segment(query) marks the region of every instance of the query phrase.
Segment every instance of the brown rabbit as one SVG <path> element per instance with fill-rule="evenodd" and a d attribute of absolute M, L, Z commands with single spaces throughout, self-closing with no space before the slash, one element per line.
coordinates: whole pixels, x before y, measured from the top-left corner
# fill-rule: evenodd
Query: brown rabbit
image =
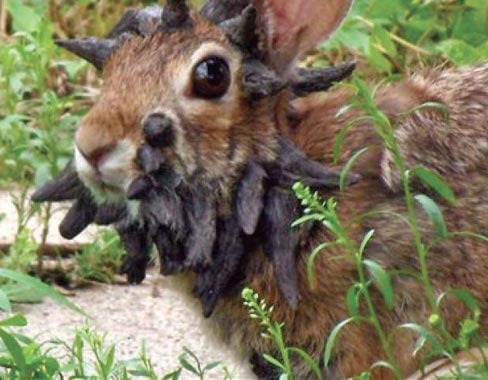
<path fill-rule="evenodd" d="M 76 134 L 75 165 L 79 176 L 99 202 L 125 202 L 141 175 L 161 167 L 169 167 L 190 190 L 189 199 L 205 198 L 189 215 L 204 236 L 190 244 L 191 260 L 211 260 L 209 253 L 198 244 L 227 236 L 215 221 L 215 214 L 225 220 L 232 220 L 232 203 L 237 182 L 251 162 L 269 163 L 279 158 L 280 138 L 288 138 L 309 157 L 331 167 L 333 142 L 342 125 L 358 114 L 352 111 L 337 118 L 337 111 L 348 102 L 350 94 L 342 89 L 293 100 L 290 90 L 297 73 L 293 68 L 294 60 L 337 28 L 350 6 L 351 0 L 257 0 L 241 16 L 218 27 L 199 15 L 190 15 L 183 1 L 168 1 L 158 30 L 145 36 L 122 39 L 103 54 L 107 45 L 101 44 L 97 61 L 103 70 L 104 86 L 99 100 L 82 122 Z M 441 205 L 449 230 L 485 234 L 488 230 L 488 181 L 486 160 L 488 151 L 488 65 L 413 77 L 405 82 L 384 88 L 378 95 L 378 104 L 397 126 L 396 135 L 409 167 L 422 164 L 443 175 L 457 195 L 456 207 Z M 344 251 L 334 247 L 318 257 L 315 263 L 316 285 L 310 288 L 304 265 L 312 249 L 331 237 L 324 227 L 314 226 L 294 234 L 298 295 L 283 299 L 283 290 L 276 279 L 277 266 L 266 256 L 266 247 L 252 240 L 246 244 L 238 288 L 223 294 L 210 320 L 220 336 L 237 350 L 254 359 L 256 375 L 265 379 L 277 379 L 278 375 L 262 365 L 261 354 L 274 351 L 272 343 L 261 338 L 259 324 L 250 319 L 240 297 L 239 289 L 249 285 L 274 307 L 273 318 L 284 322 L 286 344 L 303 348 L 317 360 L 322 357 L 325 338 L 337 323 L 348 317 L 344 295 L 358 276 L 351 260 L 335 260 Z M 338 211 L 343 221 L 350 221 L 356 215 L 374 211 L 391 211 L 406 215 L 405 203 L 390 156 L 370 124 L 357 126 L 346 138 L 339 165 L 364 146 L 371 148 L 353 167 L 363 178 L 342 192 L 328 192 L 338 200 Z M 451 288 L 469 289 L 478 299 L 483 310 L 487 312 L 488 266 L 488 246 L 475 238 L 459 237 L 432 246 L 429 255 L 430 276 L 436 296 Z M 400 218 L 383 215 L 351 224 L 347 231 L 358 244 L 368 230 L 374 229 L 376 233 L 365 255 L 389 270 L 419 270 L 416 251 L 407 227 Z M 343 330 L 337 343 L 331 365 L 323 370 L 324 379 L 344 379 L 360 373 L 386 356 L 374 331 L 368 324 L 352 324 Z M 374 293 L 382 326 L 388 331 L 405 322 L 427 323 L 430 312 L 421 284 L 410 276 L 398 275 L 395 279 L 395 307 L 393 311 L 382 310 L 382 297 Z M 411 333 L 400 331 L 394 334 L 392 349 L 402 371 L 407 376 L 415 371 L 419 362 L 412 354 L 417 338 Z M 449 331 L 455 332 L 466 311 L 459 302 L 449 299 L 443 308 Z M 426 102 L 442 102 L 450 112 L 449 122 L 439 111 L 425 109 L 401 118 L 401 114 Z M 274 249 L 289 234 L 260 222 L 250 233 L 276 236 Z M 419 211 L 419 222 L 425 243 L 434 240 L 436 235 L 427 217 Z M 184 292 L 191 293 L 196 280 L 191 272 L 174 278 Z M 295 379 L 302 380 L 315 378 L 308 367 L 298 360 L 294 364 Z M 143 146 L 151 135 L 158 149 L 145 159 Z M 136 220 L 148 203 L 130 203 L 131 213 Z M 374 380 L 385 380 L 393 377 L 389 371 L 373 370 Z M 487 334 L 488 322 L 486 315 L 482 320 L 482 334 Z M 275 206 L 275 219 L 288 213 Z M 273 189 L 276 200 L 288 188 Z M 330 169 L 331 176 L 336 179 L 337 173 Z"/>

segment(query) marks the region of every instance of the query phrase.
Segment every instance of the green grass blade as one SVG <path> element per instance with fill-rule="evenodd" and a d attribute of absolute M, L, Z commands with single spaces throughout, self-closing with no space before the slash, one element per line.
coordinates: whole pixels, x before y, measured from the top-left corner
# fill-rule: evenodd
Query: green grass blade
<path fill-rule="evenodd" d="M 23 274 L 4 268 L 0 268 L 0 277 L 8 279 L 30 287 L 41 294 L 52 299 L 61 305 L 65 306 L 74 311 L 81 314 L 87 316 L 78 306 L 68 300 L 51 287 L 39 280 L 30 276 Z"/>

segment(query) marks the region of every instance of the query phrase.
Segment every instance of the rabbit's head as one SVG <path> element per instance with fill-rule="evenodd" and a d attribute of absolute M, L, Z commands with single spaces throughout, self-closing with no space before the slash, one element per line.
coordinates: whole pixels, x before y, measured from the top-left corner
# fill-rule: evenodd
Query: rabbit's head
<path fill-rule="evenodd" d="M 141 149 L 146 142 L 157 148 L 161 159 L 184 179 L 200 176 L 206 180 L 219 181 L 232 179 L 249 159 L 271 160 L 274 156 L 277 135 L 287 128 L 288 96 L 287 85 L 294 74 L 291 68 L 295 59 L 333 31 L 344 17 L 353 0 L 256 0 L 237 17 L 217 25 L 200 15 L 190 13 L 184 1 L 169 0 L 153 31 L 144 35 L 123 37 L 115 41 L 89 39 L 83 42 L 82 55 L 90 57 L 103 69 L 104 85 L 99 99 L 81 123 L 76 134 L 75 151 L 76 168 L 80 177 L 100 201 L 119 201 L 124 199 L 130 185 L 140 174 Z"/>

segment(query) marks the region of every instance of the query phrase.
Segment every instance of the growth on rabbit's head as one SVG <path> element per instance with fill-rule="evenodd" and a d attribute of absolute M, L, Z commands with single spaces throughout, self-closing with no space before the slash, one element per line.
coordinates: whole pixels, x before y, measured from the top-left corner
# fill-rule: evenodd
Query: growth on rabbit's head
<path fill-rule="evenodd" d="M 249 159 L 273 160 L 276 155 L 278 134 L 286 133 L 288 126 L 288 110 L 289 89 L 297 77 L 297 72 L 292 69 L 295 59 L 337 28 L 349 8 L 351 1 L 337 0 L 282 1 L 274 0 L 255 0 L 234 18 L 216 24 L 202 15 L 191 13 L 183 0 L 169 0 L 153 30 L 143 35 L 123 35 L 116 39 L 100 40 L 93 39 L 61 41 L 61 45 L 87 59 L 103 70 L 104 83 L 100 98 L 81 123 L 76 134 L 75 151 L 76 168 L 81 179 L 101 201 L 124 199 L 134 181 L 141 176 L 141 165 L 167 165 L 184 180 L 199 177 L 216 182 L 225 187 Z M 158 151 L 145 150 L 145 140 Z"/>

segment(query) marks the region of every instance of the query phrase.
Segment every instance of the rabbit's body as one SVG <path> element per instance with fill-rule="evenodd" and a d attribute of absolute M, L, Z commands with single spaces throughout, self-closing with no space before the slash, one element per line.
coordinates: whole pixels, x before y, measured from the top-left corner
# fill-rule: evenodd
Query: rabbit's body
<path fill-rule="evenodd" d="M 164 242 L 165 258 L 183 250 L 185 269 L 205 269 L 215 260 L 223 266 L 210 273 L 210 280 L 239 272 L 239 281 L 221 297 L 210 320 L 226 341 L 247 355 L 275 352 L 271 342 L 261 338 L 259 323 L 249 318 L 239 293 L 244 285 L 251 287 L 274 308 L 273 317 L 285 323 L 285 343 L 305 349 L 318 361 L 323 353 L 325 339 L 334 325 L 348 317 L 344 295 L 357 278 L 356 268 L 345 252 L 333 247 L 317 257 L 315 264 L 316 282 L 311 288 L 305 272 L 307 258 L 314 247 L 331 237 L 321 226 L 301 230 L 295 250 L 269 251 L 286 255 L 269 260 L 255 235 L 272 235 L 260 222 L 245 224 L 244 233 L 235 225 L 233 196 L 250 162 L 276 165 L 280 137 L 287 136 L 308 156 L 332 168 L 332 143 L 343 124 L 355 116 L 353 110 L 337 119 L 336 112 L 348 102 L 349 94 L 342 90 L 292 101 L 288 90 L 274 78 L 289 76 L 294 59 L 336 28 L 350 6 L 351 1 L 295 0 L 255 0 L 256 14 L 248 7 L 241 19 L 220 28 L 198 16 L 190 17 L 182 1 L 171 0 L 163 13 L 162 24 L 152 35 L 125 39 L 116 52 L 96 61 L 104 70 L 104 87 L 100 99 L 82 122 L 76 136 L 76 168 L 79 176 L 99 201 L 127 201 L 127 194 L 141 194 L 139 185 L 154 185 L 159 203 L 143 199 L 136 211 L 159 221 L 165 231 L 148 231 Z M 488 70 L 486 66 L 419 77 L 385 89 L 378 96 L 378 104 L 394 122 L 398 121 L 397 136 L 409 168 L 421 163 L 445 176 L 457 195 L 457 207 L 442 206 L 449 231 L 488 232 L 488 181 L 486 161 L 488 146 Z M 406 208 L 398 179 L 387 152 L 370 124 L 355 127 L 344 140 L 340 166 L 360 148 L 371 146 L 353 168 L 363 179 L 341 192 L 324 193 L 337 197 L 339 214 L 357 245 L 371 228 L 376 234 L 365 255 L 388 269 L 418 269 L 417 255 L 409 228 L 398 218 L 382 214 L 352 223 L 354 216 L 378 210 L 389 210 L 406 216 Z M 451 288 L 468 288 L 478 299 L 486 312 L 488 284 L 488 245 L 476 239 L 459 237 L 432 246 L 429 256 L 430 274 L 436 295 Z M 346 326 L 338 341 L 332 363 L 324 372 L 326 380 L 341 380 L 365 370 L 385 356 L 374 331 L 365 324 Z M 387 311 L 379 294 L 373 294 L 380 321 L 387 332 L 404 322 L 426 323 L 430 313 L 419 282 L 404 274 L 395 277 L 395 310 Z M 417 361 L 412 356 L 415 340 L 414 334 L 399 330 L 391 345 L 405 375 L 415 370 Z M 298 296 L 283 291 L 276 280 L 281 261 L 288 260 L 296 258 Z M 466 312 L 460 303 L 449 299 L 444 310 L 449 329 L 454 330 Z M 192 274 L 176 278 L 185 292 L 195 285 L 205 297 L 216 292 Z M 399 115 L 426 102 L 444 102 L 451 115 L 448 123 L 440 110 L 424 109 L 402 119 Z M 419 208 L 419 223 L 426 242 L 437 237 L 430 222 Z M 280 180 L 294 177 L 286 171 L 295 164 L 294 157 L 272 185 L 277 192 L 291 192 Z M 189 229 L 181 228 L 175 201 L 184 203 Z M 297 362 L 295 366 L 296 380 L 312 379 L 309 368 Z M 287 220 L 271 220 L 272 227 L 283 225 L 281 238 L 290 240 Z M 391 373 L 375 371 L 375 380 L 390 379 Z M 253 215 L 254 203 L 244 203 L 244 215 Z M 338 172 L 331 170 L 324 175 L 333 184 Z M 144 143 L 150 133 L 157 137 L 157 143 Z M 317 167 L 312 165 L 305 172 L 317 174 Z M 487 320 L 482 320 L 482 332 L 487 333 Z M 271 374 L 260 374 L 268 380 L 274 379 Z M 177 193 L 176 188 L 181 185 L 187 190 Z"/>
<path fill-rule="evenodd" d="M 398 119 L 400 115 L 427 102 L 443 102 L 450 114 L 449 122 L 445 120 L 440 111 L 427 108 L 403 117 L 397 128 L 401 150 L 406 153 L 406 161 L 410 167 L 422 164 L 441 173 L 457 195 L 457 206 L 441 206 L 449 231 L 468 231 L 485 235 L 488 230 L 488 179 L 486 144 L 488 140 L 488 65 L 477 67 L 423 77 L 417 76 L 405 82 L 384 89 L 378 96 L 378 105 L 393 120 Z M 348 317 L 344 296 L 358 275 L 351 260 L 336 260 L 345 253 L 336 248 L 326 249 L 315 261 L 316 282 L 312 287 L 307 278 L 306 262 L 313 248 L 331 238 L 325 230 L 313 230 L 300 238 L 298 264 L 301 301 L 296 312 L 287 306 L 273 280 L 273 268 L 262 253 L 255 253 L 249 264 L 246 283 L 270 304 L 274 305 L 273 317 L 278 321 L 284 321 L 287 344 L 303 348 L 318 360 L 323 353 L 324 339 L 335 325 Z M 337 194 L 326 194 L 336 196 L 340 218 L 346 223 L 356 216 L 374 211 L 390 211 L 407 216 L 403 193 L 384 164 L 388 156 L 373 128 L 365 124 L 353 129 L 343 143 L 342 165 L 355 152 L 368 145 L 371 149 L 355 164 L 354 169 L 363 175 L 362 181 Z M 485 314 L 482 331 L 487 333 L 488 245 L 479 239 L 459 237 L 434 245 L 429 254 L 430 275 L 436 296 L 453 288 L 469 290 L 480 302 Z M 336 114 L 348 101 L 349 94 L 341 89 L 295 101 L 297 123 L 290 127 L 293 140 L 304 152 L 328 165 L 332 164 L 332 149 L 335 137 L 348 120 L 357 115 L 350 114 L 337 119 Z M 366 232 L 374 228 L 375 236 L 366 252 L 366 257 L 379 263 L 386 269 L 420 271 L 414 240 L 406 223 L 397 217 L 384 215 L 350 226 L 349 233 L 358 245 Z M 330 379 L 343 379 L 359 373 L 381 359 L 386 359 L 373 329 L 365 325 L 350 325 L 344 329 L 337 342 L 337 356 L 329 369 L 335 376 Z M 231 294 L 219 305 L 213 318 L 219 331 L 238 348 L 246 347 L 250 352 L 274 352 L 273 344 L 260 338 L 260 325 L 250 319 L 237 294 Z M 387 332 L 404 323 L 415 321 L 426 324 L 431 313 L 422 286 L 410 276 L 402 275 L 395 278 L 395 310 L 385 310 L 381 296 L 377 293 L 375 300 L 383 327 Z M 392 347 L 404 374 L 410 374 L 418 364 L 412 355 L 417 337 L 405 330 L 397 332 Z M 454 335 L 458 331 L 459 323 L 468 313 L 461 303 L 450 299 L 443 308 L 448 327 Z M 426 215 L 419 208 L 418 215 L 424 241 L 435 241 L 436 234 Z M 304 364 L 301 372 L 297 372 L 297 379 L 314 378 Z M 386 379 L 392 376 L 390 371 L 376 371 L 376 379 Z M 425 136 L 431 136 L 429 144 Z"/>

